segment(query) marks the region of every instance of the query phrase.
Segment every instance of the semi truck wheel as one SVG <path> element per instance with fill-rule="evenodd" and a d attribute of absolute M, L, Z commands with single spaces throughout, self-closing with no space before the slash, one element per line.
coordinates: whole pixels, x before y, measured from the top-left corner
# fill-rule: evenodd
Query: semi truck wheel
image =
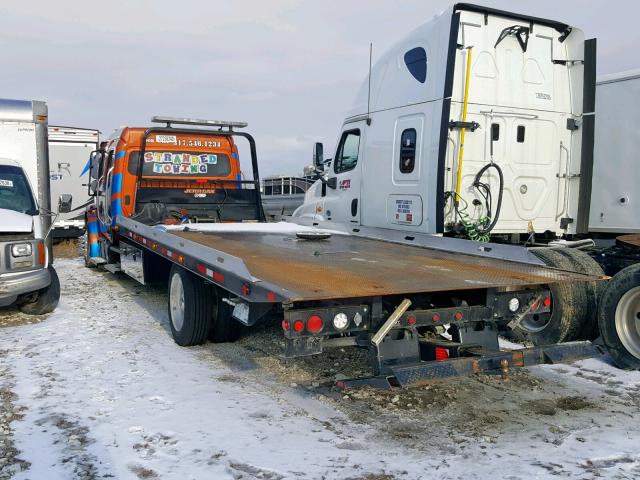
<path fill-rule="evenodd" d="M 549 284 L 552 301 L 551 312 L 544 314 L 527 315 L 516 328 L 507 332 L 507 336 L 517 341 L 528 341 L 536 345 L 549 345 L 578 339 L 582 331 L 582 326 L 588 314 L 586 306 L 586 291 L 584 287 L 566 282 Z M 548 266 L 565 270 L 572 270 L 572 263 L 568 258 L 548 248 L 529 249 Z"/>
<path fill-rule="evenodd" d="M 598 313 L 598 324 L 604 343 L 617 366 L 626 369 L 640 369 L 640 263 L 623 269 L 608 281 L 601 298 Z"/>
<path fill-rule="evenodd" d="M 35 300 L 21 304 L 19 308 L 24 313 L 31 315 L 40 315 L 50 313 L 57 307 L 60 296 L 60 285 L 57 273 L 51 264 L 48 268 L 51 276 L 51 282 L 49 286 L 37 292 Z"/>
<path fill-rule="evenodd" d="M 203 280 L 179 266 L 174 264 L 170 272 L 168 286 L 168 305 L 170 324 L 173 337 L 176 343 L 182 346 L 189 346 L 198 345 L 206 342 L 211 323 L 211 314 L 213 305 L 211 293 Z"/>
<path fill-rule="evenodd" d="M 597 315 L 594 315 L 590 312 L 597 312 L 598 303 L 605 283 L 601 281 L 595 281 L 593 282 L 584 282 L 584 288 L 586 289 L 587 309 L 588 314 L 584 322 L 581 338 L 592 340 L 598 337 Z M 574 271 L 595 276 L 603 276 L 604 272 L 601 266 L 590 256 L 582 251 L 570 248 L 554 250 L 568 258 L 572 265 Z"/>
<path fill-rule="evenodd" d="M 233 342 L 240 336 L 241 330 L 241 326 L 239 322 L 233 319 L 232 314 L 232 307 L 222 300 L 224 293 L 222 290 L 214 286 L 210 286 L 211 290 L 215 291 L 216 302 L 217 304 L 213 311 L 213 317 L 211 327 L 209 333 L 209 340 L 215 343 Z"/>

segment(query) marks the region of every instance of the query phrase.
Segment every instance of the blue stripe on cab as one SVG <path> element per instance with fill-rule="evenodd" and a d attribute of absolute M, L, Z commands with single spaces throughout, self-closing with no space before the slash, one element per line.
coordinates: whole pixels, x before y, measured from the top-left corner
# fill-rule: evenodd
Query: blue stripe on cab
<path fill-rule="evenodd" d="M 122 190 L 123 178 L 123 174 L 121 173 L 120 173 L 113 175 L 111 192 L 112 194 L 121 192 Z"/>

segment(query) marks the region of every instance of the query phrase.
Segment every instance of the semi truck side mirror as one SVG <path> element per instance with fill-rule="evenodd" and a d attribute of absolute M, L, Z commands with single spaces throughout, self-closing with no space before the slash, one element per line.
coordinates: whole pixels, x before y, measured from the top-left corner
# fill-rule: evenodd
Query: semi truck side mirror
<path fill-rule="evenodd" d="M 314 146 L 313 157 L 313 162 L 316 169 L 322 171 L 324 170 L 324 165 L 323 144 L 320 142 L 316 142 Z"/>
<path fill-rule="evenodd" d="M 335 189 L 337 188 L 337 177 L 331 177 L 326 181 L 326 185 L 330 188 Z"/>
<path fill-rule="evenodd" d="M 58 209 L 58 213 L 68 213 L 71 211 L 72 203 L 72 195 L 70 194 L 61 194 L 59 197 Z"/>

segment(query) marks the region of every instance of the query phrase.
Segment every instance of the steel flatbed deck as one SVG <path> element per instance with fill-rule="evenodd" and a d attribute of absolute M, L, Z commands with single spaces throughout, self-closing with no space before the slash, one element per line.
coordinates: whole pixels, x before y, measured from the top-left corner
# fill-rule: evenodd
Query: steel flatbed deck
<path fill-rule="evenodd" d="M 489 288 L 505 289 L 570 281 L 589 281 L 590 276 L 545 267 L 532 255 L 526 255 L 520 247 L 487 246 L 476 254 L 469 247 L 477 248 L 477 243 L 429 236 L 410 236 L 414 244 L 402 244 L 391 237 L 387 240 L 366 237 L 362 234 L 342 234 L 335 232 L 325 240 L 308 240 L 298 238 L 294 230 L 308 231 L 310 227 L 294 226 L 284 232 L 265 224 L 255 224 L 244 231 L 229 231 L 232 227 L 223 224 L 218 232 L 215 225 L 188 225 L 184 227 L 151 227 L 123 217 L 117 221 L 122 235 L 137 243 L 152 247 L 158 253 L 174 261 L 181 260 L 185 267 L 251 301 L 274 302 L 292 302 L 370 297 Z"/>

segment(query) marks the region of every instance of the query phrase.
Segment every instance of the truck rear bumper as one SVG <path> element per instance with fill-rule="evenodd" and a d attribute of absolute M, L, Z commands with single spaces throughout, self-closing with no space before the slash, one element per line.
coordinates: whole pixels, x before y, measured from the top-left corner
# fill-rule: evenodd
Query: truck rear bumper
<path fill-rule="evenodd" d="M 0 302 L 6 304 L 6 301 L 19 295 L 36 291 L 47 287 L 51 282 L 51 277 L 48 269 L 43 268 L 26 272 L 10 273 L 0 274 Z"/>

